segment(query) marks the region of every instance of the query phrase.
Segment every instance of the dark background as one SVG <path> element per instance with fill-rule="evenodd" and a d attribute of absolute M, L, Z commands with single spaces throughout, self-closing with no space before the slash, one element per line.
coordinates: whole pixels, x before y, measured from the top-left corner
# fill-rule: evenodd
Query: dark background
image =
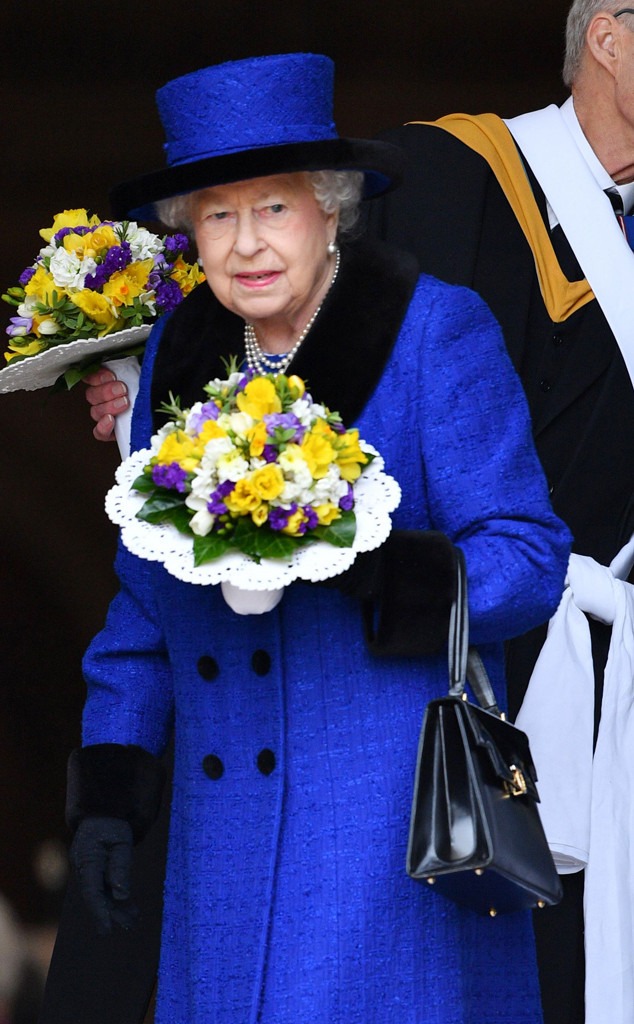
<path fill-rule="evenodd" d="M 362 2 L 355 0 L 273 0 L 267 2 L 124 2 L 5 0 L 0 12 L 0 80 L 2 204 L 0 247 L 0 289 L 10 286 L 43 245 L 38 234 L 61 209 L 85 206 L 104 218 L 111 184 L 162 165 L 161 132 L 154 106 L 154 90 L 171 78 L 206 65 L 257 54 L 304 50 L 331 54 L 337 65 L 335 114 L 340 134 L 370 136 L 401 121 L 433 118 L 454 110 L 512 115 L 565 98 L 559 75 L 567 0 L 477 0 Z M 79 658 L 100 623 L 116 586 L 111 568 L 116 535 L 101 508 L 117 462 L 116 446 L 95 443 L 81 387 L 67 395 L 37 392 L 0 395 L 1 545 L 0 621 L 2 625 L 0 740 L 0 888 L 28 927 L 55 919 L 57 904 L 56 848 L 64 850 L 68 839 L 63 822 L 65 761 L 78 739 L 83 689 Z M 2 326 L 12 312 L 2 304 Z"/>

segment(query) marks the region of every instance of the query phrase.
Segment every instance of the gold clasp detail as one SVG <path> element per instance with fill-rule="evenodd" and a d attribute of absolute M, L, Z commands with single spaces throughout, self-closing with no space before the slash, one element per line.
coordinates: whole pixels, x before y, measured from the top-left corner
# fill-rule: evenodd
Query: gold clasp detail
<path fill-rule="evenodd" d="M 527 787 L 523 772 L 515 765 L 513 764 L 509 766 L 509 767 L 513 777 L 511 781 L 505 781 L 504 784 L 506 791 L 512 796 L 521 796 L 527 794 Z"/>

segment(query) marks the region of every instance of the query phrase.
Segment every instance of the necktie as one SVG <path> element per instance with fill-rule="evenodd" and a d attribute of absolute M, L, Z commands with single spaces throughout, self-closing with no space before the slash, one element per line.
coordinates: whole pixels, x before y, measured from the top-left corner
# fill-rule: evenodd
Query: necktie
<path fill-rule="evenodd" d="M 634 216 L 630 215 L 625 215 L 624 211 L 623 200 L 617 188 L 614 186 L 604 190 L 612 205 L 615 214 L 623 232 L 631 248 L 634 249 Z"/>

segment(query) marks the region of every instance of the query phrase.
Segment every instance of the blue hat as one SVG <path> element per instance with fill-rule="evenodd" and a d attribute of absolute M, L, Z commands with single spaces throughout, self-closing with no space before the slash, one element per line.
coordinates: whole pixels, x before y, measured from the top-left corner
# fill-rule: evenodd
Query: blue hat
<path fill-rule="evenodd" d="M 114 217 L 153 217 L 155 201 L 222 184 L 275 174 L 328 169 L 362 171 L 365 175 L 364 198 L 371 198 L 388 190 L 398 182 L 403 164 L 402 151 L 385 142 L 339 138 L 333 119 L 334 64 L 327 56 L 297 53 L 245 59 L 212 66 L 170 81 L 156 93 L 157 105 L 165 131 L 167 167 L 115 187 L 110 198 Z"/>

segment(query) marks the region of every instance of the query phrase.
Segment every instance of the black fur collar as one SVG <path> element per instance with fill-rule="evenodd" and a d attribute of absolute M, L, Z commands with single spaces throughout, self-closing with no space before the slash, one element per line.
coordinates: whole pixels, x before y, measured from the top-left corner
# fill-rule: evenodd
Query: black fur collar
<path fill-rule="evenodd" d="M 418 268 L 413 256 L 380 244 L 363 242 L 343 248 L 340 272 L 325 301 L 319 316 L 289 368 L 305 380 L 314 399 L 339 412 L 346 426 L 355 421 L 377 385 L 400 328 L 418 276 Z M 175 311 L 166 327 L 156 359 L 152 388 L 152 404 L 155 411 L 171 392 L 180 397 L 183 409 L 203 398 L 202 387 L 209 379 L 225 376 L 224 361 L 235 355 L 240 360 L 244 357 L 243 320 L 220 306 L 208 287 L 201 285 Z"/>

